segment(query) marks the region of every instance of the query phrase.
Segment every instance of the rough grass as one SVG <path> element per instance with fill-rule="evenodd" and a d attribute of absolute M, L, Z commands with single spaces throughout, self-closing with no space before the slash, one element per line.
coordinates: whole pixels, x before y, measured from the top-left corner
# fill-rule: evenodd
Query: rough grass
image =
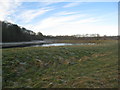
<path fill-rule="evenodd" d="M 17 48 L 3 49 L 2 66 L 3 64 L 3 88 L 23 88 L 21 87 L 28 88 L 117 88 L 118 86 L 118 46 L 117 41 L 111 41 L 96 45 L 85 45 L 78 46 L 80 45 L 74 46 L 69 46 L 49 47 L 37 47 Z"/>
<path fill-rule="evenodd" d="M 55 40 L 54 42 L 57 43 L 98 43 L 98 44 L 102 43 L 106 43 L 106 41 L 108 42 L 107 43 L 112 41 L 113 42 L 116 40 Z"/>

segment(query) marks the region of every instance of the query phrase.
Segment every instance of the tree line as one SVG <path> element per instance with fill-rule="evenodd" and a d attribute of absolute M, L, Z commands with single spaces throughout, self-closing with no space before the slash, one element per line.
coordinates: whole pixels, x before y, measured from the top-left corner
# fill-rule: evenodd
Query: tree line
<path fill-rule="evenodd" d="M 27 30 L 26 28 L 18 26 L 17 24 L 13 24 L 6 21 L 0 21 L 1 24 L 2 22 L 2 42 L 19 42 L 26 41 L 41 40 L 47 40 L 45 39 L 49 40 L 47 39 L 54 40 L 114 40 L 112 39 L 117 40 L 118 38 L 118 36 L 108 36 L 104 35 L 106 36 L 101 36 L 98 34 L 90 34 L 80 35 L 80 34 L 68 36 L 69 35 L 62 35 L 56 36 L 48 35 L 44 35 L 40 32 L 37 33 L 37 34 L 31 30 Z"/>
<path fill-rule="evenodd" d="M 13 24 L 6 21 L 0 21 L 0 22 L 2 25 L 2 42 L 19 42 L 26 41 L 39 40 L 43 40 L 44 38 L 43 34 L 40 32 L 37 33 L 37 34 L 31 30 L 27 30 L 26 28 L 18 26 L 17 24 Z"/>
<path fill-rule="evenodd" d="M 92 34 L 90 35 L 86 35 L 88 36 L 84 35 L 85 36 L 80 35 L 79 36 L 77 35 L 73 35 L 69 36 L 67 35 L 61 36 L 63 35 L 59 36 L 45 35 L 44 34 L 44 39 L 48 39 L 57 40 L 118 40 L 118 36 L 109 36 L 103 35 L 105 36 L 101 36 L 98 34 Z"/>

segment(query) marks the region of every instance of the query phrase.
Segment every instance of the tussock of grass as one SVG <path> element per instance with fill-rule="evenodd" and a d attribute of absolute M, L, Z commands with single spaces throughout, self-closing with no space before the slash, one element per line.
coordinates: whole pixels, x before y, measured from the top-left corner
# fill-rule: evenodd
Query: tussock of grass
<path fill-rule="evenodd" d="M 118 58 L 118 53 L 117 42 L 115 41 L 110 41 L 99 45 L 95 45 L 75 46 L 69 46 L 49 47 L 37 47 L 17 48 L 3 49 L 3 55 L 2 59 L 3 67 L 3 87 L 5 88 L 9 87 L 10 88 L 19 88 L 23 87 L 28 88 L 44 88 L 42 87 L 49 88 L 78 88 L 117 88 L 118 86 Z"/>

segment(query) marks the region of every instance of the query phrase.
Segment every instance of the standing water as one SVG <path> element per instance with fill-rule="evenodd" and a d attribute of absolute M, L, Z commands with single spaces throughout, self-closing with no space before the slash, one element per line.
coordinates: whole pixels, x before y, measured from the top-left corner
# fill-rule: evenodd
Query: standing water
<path fill-rule="evenodd" d="M 64 46 L 77 45 L 95 45 L 95 43 L 53 43 L 51 44 L 47 44 L 37 45 L 33 45 L 30 47 L 38 47 L 42 46 L 43 47 L 56 46 Z"/>

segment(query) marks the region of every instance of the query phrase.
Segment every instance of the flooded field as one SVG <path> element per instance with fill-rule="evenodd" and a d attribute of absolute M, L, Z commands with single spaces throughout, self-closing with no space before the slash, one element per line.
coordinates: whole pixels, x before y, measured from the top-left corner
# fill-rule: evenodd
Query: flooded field
<path fill-rule="evenodd" d="M 46 44 L 38 45 L 33 45 L 30 47 L 42 47 L 40 46 L 44 47 L 55 46 L 64 46 L 77 45 L 95 45 L 95 43 L 75 43 L 77 44 L 71 43 L 54 43 L 50 44 Z"/>
<path fill-rule="evenodd" d="M 5 43 L 0 43 L 0 47 L 1 46 L 4 48 L 8 48 L 21 47 L 43 47 L 56 46 L 63 46 L 76 45 L 95 45 L 95 43 L 54 43 L 51 41 L 33 41 L 31 42 L 19 42 Z"/>

